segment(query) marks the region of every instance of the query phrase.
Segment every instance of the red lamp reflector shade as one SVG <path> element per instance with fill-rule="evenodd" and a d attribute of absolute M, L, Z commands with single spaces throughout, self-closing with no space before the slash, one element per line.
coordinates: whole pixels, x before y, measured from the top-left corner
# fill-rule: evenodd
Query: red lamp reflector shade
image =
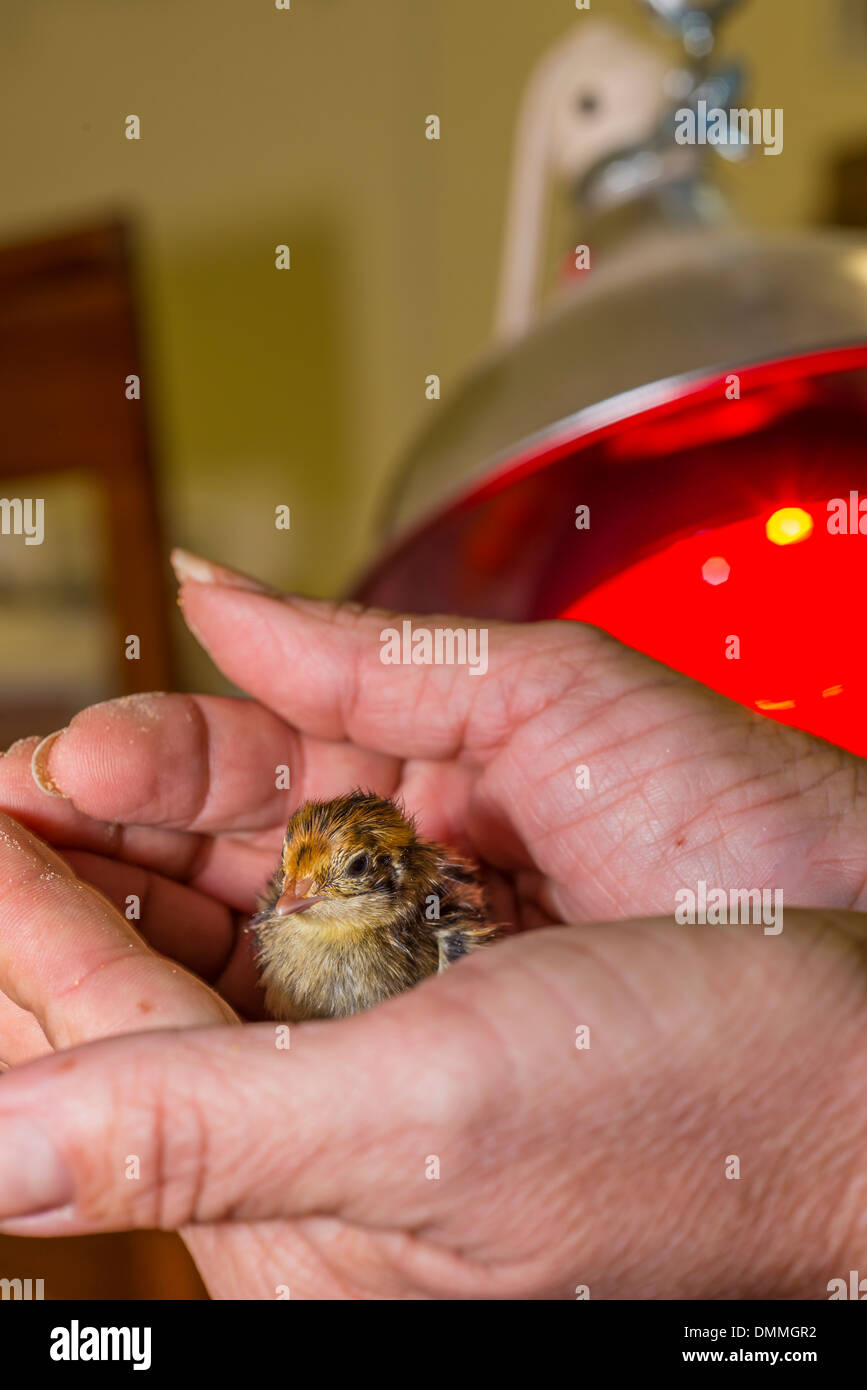
<path fill-rule="evenodd" d="M 576 415 L 498 459 L 460 493 L 442 502 L 387 552 L 355 592 L 363 601 L 396 609 L 522 621 L 561 617 L 586 621 L 751 708 L 867 755 L 867 635 L 863 613 L 867 585 L 867 517 L 861 534 L 859 504 L 867 511 L 867 346 L 852 346 L 741 368 L 739 399 L 726 396 L 727 375 L 673 384 L 667 397 L 606 423 Z"/>

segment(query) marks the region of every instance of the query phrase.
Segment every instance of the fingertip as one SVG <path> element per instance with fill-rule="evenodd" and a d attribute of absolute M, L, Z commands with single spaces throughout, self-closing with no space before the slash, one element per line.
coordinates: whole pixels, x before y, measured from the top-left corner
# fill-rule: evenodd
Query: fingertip
<path fill-rule="evenodd" d="M 214 567 L 208 560 L 178 547 L 174 547 L 170 553 L 169 560 L 179 586 L 189 581 L 205 583 L 216 583 L 216 575 Z"/>
<path fill-rule="evenodd" d="M 147 736 L 158 730 L 170 703 L 184 698 L 155 691 L 122 697 L 93 705 L 76 714 L 68 726 L 47 736 L 32 753 L 31 770 L 33 781 L 47 795 L 68 800 L 86 815 L 111 821 L 138 807 L 144 790 L 149 788 L 152 775 Z"/>
<path fill-rule="evenodd" d="M 230 567 L 218 564 L 181 548 L 176 547 L 171 551 L 169 559 L 179 585 L 183 585 L 189 582 L 206 585 L 222 586 L 259 594 L 277 595 L 277 591 L 260 581 Z"/>

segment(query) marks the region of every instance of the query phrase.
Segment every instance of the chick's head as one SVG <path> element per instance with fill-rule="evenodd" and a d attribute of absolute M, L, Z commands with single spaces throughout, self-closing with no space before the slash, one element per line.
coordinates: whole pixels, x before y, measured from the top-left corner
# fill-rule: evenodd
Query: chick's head
<path fill-rule="evenodd" d="M 288 824 L 278 874 L 283 874 L 274 914 L 281 917 L 303 912 L 305 925 L 326 924 L 351 918 L 359 925 L 379 926 L 420 901 L 435 880 L 436 857 L 430 846 L 418 839 L 413 824 L 392 801 L 360 790 L 327 802 L 309 802 L 300 807 Z"/>

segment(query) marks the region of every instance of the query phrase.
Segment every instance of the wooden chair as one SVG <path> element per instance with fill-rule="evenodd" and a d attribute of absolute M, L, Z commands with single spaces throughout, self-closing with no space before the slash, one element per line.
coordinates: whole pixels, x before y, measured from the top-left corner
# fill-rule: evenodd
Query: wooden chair
<path fill-rule="evenodd" d="M 0 248 L 0 497 L 28 489 L 37 497 L 44 476 L 72 470 L 93 476 L 104 501 L 101 578 L 113 630 L 115 688 L 104 695 L 169 687 L 172 682 L 169 637 L 169 601 L 147 422 L 148 378 L 143 378 L 141 400 L 126 398 L 126 378 L 142 375 L 134 306 L 129 239 L 125 225 L 115 222 L 60 236 Z M 0 1237 L 0 1277 L 44 1279 L 46 1298 L 203 1297 L 196 1270 L 177 1239 L 151 1232 L 85 1239 L 34 1241 Z M 3 733 L 13 737 L 57 728 L 72 711 L 62 709 L 63 691 L 57 694 L 58 709 L 5 708 L 0 694 Z M 141 639 L 139 660 L 126 660 L 124 639 L 134 633 Z M 14 652 L 0 653 L 0 675 L 14 663 Z M 46 514 L 46 544 L 49 539 L 50 515 Z"/>
<path fill-rule="evenodd" d="M 38 477 L 75 469 L 95 478 L 105 505 L 103 587 L 112 622 L 118 694 L 165 687 L 171 680 L 167 579 L 154 484 L 147 416 L 150 383 L 144 378 L 141 399 L 127 399 L 125 379 L 142 374 L 134 301 L 129 234 L 125 224 L 115 221 L 65 235 L 0 247 L 0 496 L 8 492 L 7 477 L 20 489 L 32 475 L 34 495 L 38 492 Z M 126 660 L 124 638 L 131 633 L 141 637 L 140 660 Z"/>

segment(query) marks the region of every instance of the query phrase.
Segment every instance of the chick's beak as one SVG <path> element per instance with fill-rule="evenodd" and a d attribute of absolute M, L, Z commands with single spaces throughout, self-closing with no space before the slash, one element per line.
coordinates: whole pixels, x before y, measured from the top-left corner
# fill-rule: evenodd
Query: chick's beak
<path fill-rule="evenodd" d="M 312 881 L 309 877 L 300 879 L 287 879 L 284 883 L 282 892 L 275 905 L 274 910 L 275 915 L 282 916 L 304 911 L 323 900 L 322 896 L 310 896 L 309 891 L 312 885 Z"/>

